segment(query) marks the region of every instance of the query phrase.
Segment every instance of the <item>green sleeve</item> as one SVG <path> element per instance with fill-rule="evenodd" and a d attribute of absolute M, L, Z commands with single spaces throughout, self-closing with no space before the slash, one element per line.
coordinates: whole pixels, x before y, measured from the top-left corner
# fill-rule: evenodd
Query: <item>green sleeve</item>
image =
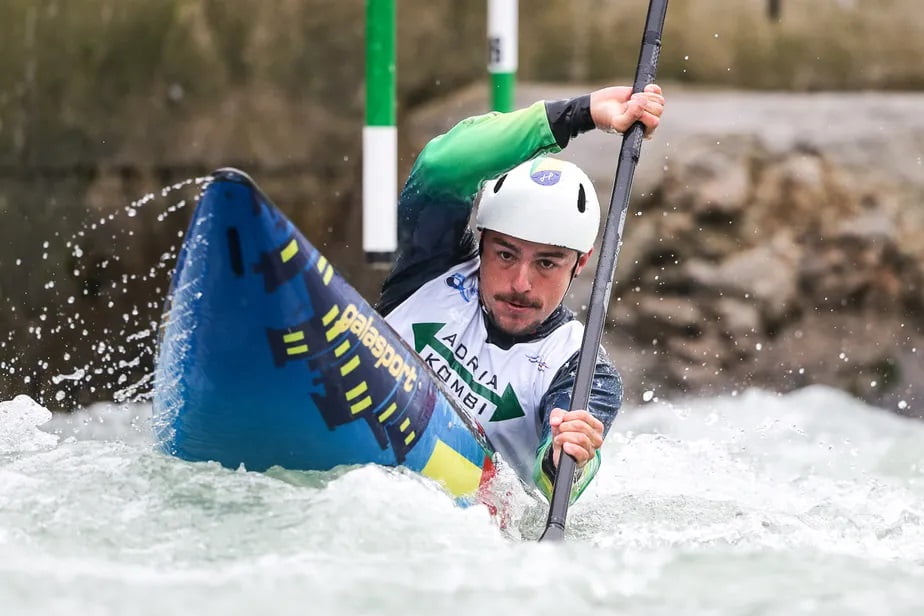
<path fill-rule="evenodd" d="M 483 182 L 498 176 L 519 164 L 540 154 L 561 151 L 550 127 L 544 102 L 540 101 L 524 109 L 506 114 L 494 113 L 472 117 L 462 121 L 446 133 L 431 140 L 420 154 L 408 180 L 408 186 L 413 185 L 416 196 L 424 195 L 445 197 L 449 196 L 468 201 L 474 198 Z"/>
<path fill-rule="evenodd" d="M 536 486 L 546 499 L 550 501 L 554 485 L 554 478 L 543 467 L 543 460 L 552 453 L 550 451 L 552 444 L 550 435 L 537 448 L 536 462 L 534 468 L 533 479 Z M 589 485 L 599 469 L 601 461 L 601 455 L 598 449 L 593 458 L 587 462 L 583 468 L 576 470 L 575 477 L 569 501 L 572 505 Z"/>

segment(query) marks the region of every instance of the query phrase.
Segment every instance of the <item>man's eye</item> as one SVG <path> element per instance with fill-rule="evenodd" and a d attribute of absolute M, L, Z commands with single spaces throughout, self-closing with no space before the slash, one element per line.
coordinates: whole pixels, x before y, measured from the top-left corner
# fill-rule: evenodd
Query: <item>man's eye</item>
<path fill-rule="evenodd" d="M 498 256 L 501 260 L 505 261 L 508 261 L 513 259 L 513 254 L 507 251 L 500 251 L 498 252 Z"/>
<path fill-rule="evenodd" d="M 539 260 L 539 266 L 541 269 L 548 270 L 554 269 L 557 265 L 557 263 L 553 261 L 549 260 Z"/>

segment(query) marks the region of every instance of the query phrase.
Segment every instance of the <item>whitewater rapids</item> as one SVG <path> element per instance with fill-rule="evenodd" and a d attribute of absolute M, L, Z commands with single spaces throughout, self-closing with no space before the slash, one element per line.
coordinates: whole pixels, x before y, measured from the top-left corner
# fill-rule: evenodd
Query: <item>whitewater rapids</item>
<path fill-rule="evenodd" d="M 924 614 L 924 424 L 875 409 L 832 389 L 814 387 L 785 395 L 753 390 L 718 398 L 652 402 L 620 414 L 605 444 L 601 473 L 569 515 L 569 541 L 562 545 L 536 544 L 547 511 L 516 489 L 502 499 L 511 521 L 501 529 L 483 506 L 459 509 L 435 487 L 416 476 L 377 467 L 346 468 L 324 473 L 273 470 L 263 474 L 171 459 L 153 448 L 146 405 L 100 405 L 68 415 L 55 415 L 23 396 L 0 403 L 0 611 L 4 614 L 220 615 L 291 614 L 466 614 L 488 610 L 501 614 L 823 614 Z"/>

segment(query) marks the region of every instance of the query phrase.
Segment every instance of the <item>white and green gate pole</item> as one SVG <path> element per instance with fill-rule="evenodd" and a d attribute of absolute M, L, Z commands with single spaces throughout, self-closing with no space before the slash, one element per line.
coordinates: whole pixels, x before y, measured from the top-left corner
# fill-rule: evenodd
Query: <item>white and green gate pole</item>
<path fill-rule="evenodd" d="M 491 88 L 492 110 L 506 112 L 514 109 L 515 84 L 518 59 L 518 0 L 488 0 L 488 70 L 491 76 Z"/>
<path fill-rule="evenodd" d="M 366 110 L 363 134 L 363 248 L 367 263 L 389 265 L 397 247 L 396 213 L 397 191 L 396 71 L 396 13 L 395 0 L 366 0 Z"/>

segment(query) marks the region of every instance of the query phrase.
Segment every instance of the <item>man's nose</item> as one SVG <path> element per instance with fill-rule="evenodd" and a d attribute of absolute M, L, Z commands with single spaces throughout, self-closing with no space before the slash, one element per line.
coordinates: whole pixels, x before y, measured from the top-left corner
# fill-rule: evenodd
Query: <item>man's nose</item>
<path fill-rule="evenodd" d="M 532 285 L 529 265 L 525 263 L 517 266 L 513 273 L 512 288 L 517 293 L 525 293 L 531 290 Z"/>

